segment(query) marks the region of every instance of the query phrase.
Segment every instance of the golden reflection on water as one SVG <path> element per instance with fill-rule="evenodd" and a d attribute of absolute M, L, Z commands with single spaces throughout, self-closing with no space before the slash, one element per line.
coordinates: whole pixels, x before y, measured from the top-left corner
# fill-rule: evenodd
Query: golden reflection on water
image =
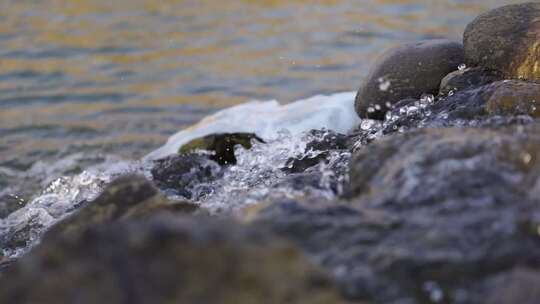
<path fill-rule="evenodd" d="M 12 0 L 0 2 L 0 148 L 4 149 L 0 157 L 0 162 L 35 151 L 65 149 L 71 145 L 78 144 L 105 150 L 110 146 L 122 146 L 118 152 L 131 156 L 146 153 L 124 143 L 145 142 L 154 147 L 163 142 L 169 134 L 219 108 L 253 99 L 275 99 L 287 101 L 322 93 L 354 90 L 374 58 L 383 48 L 399 42 L 438 37 L 445 37 L 459 40 L 465 24 L 481 12 L 493 7 L 520 1 L 486 0 L 471 1 L 355 0 L 284 1 L 274 0 L 181 1 L 121 0 L 62 0 L 20 1 Z"/>

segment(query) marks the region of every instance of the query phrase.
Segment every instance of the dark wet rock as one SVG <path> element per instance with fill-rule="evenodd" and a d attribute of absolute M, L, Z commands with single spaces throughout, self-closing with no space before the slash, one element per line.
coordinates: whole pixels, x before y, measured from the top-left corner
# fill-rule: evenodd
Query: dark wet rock
<path fill-rule="evenodd" d="M 219 134 L 214 134 L 195 139 L 185 144 L 180 148 L 179 153 L 186 153 L 195 152 L 200 150 L 213 152 L 210 158 L 221 165 L 227 165 L 236 164 L 236 159 L 234 153 L 235 146 L 240 145 L 246 149 L 250 149 L 252 145 L 252 139 L 261 142 L 265 142 L 253 133 L 221 133 Z"/>
<path fill-rule="evenodd" d="M 540 17 L 540 3 L 524 3 L 500 7 L 480 15 L 466 27 L 463 40 L 467 65 L 485 67 L 502 72 L 503 77 L 517 79 L 540 80 L 540 25 L 538 21 Z"/>
<path fill-rule="evenodd" d="M 419 98 L 423 94 L 438 94 L 441 80 L 449 73 L 458 69 L 458 66 L 464 62 L 463 48 L 460 43 L 447 40 L 428 40 L 415 43 L 407 44 L 393 48 L 385 52 L 375 64 L 359 89 L 355 103 L 356 111 L 361 118 L 383 119 L 388 107 L 405 98 Z"/>
<path fill-rule="evenodd" d="M 159 212 L 170 212 L 182 214 L 187 214 L 195 212 L 198 208 L 196 205 L 186 202 L 178 201 L 171 201 L 162 196 L 158 191 L 148 180 L 141 176 L 136 176 L 130 175 L 119 178 L 106 187 L 103 192 L 94 201 L 90 202 L 66 218 L 50 228 L 44 235 L 45 240 L 52 235 L 60 234 L 69 235 L 78 235 L 90 227 L 120 220 L 124 220 L 132 218 L 140 218 L 147 217 Z"/>
<path fill-rule="evenodd" d="M 495 82 L 482 86 L 458 91 L 450 96 L 442 96 L 419 99 L 405 99 L 396 104 L 391 111 L 387 112 L 385 121 L 380 123 L 375 121 L 364 121 L 358 129 L 351 135 L 358 144 L 366 144 L 381 136 L 424 127 L 450 127 L 455 126 L 466 127 L 491 127 L 507 125 L 528 124 L 540 115 L 540 111 L 538 107 L 538 100 L 540 100 L 540 85 L 536 83 L 517 80 L 504 80 Z"/>
<path fill-rule="evenodd" d="M 341 150 L 346 150 L 349 146 L 349 137 L 346 135 L 327 130 L 313 130 L 308 133 L 314 139 L 306 145 L 305 152 L 301 157 L 294 158 L 290 158 L 283 169 L 284 172 L 291 173 L 299 173 L 303 172 L 307 169 L 316 165 L 322 162 L 327 161 L 332 151 Z"/>
<path fill-rule="evenodd" d="M 19 197 L 14 195 L 3 195 L 1 196 L 0 197 L 0 219 L 2 219 L 6 217 L 13 212 L 23 207 L 26 203 L 26 201 Z"/>
<path fill-rule="evenodd" d="M 485 85 L 503 79 L 497 72 L 492 71 L 482 68 L 465 68 L 467 69 L 459 70 L 455 71 L 449 74 L 442 79 L 439 92 L 440 95 L 447 95 L 462 90 Z"/>
<path fill-rule="evenodd" d="M 0 303 L 41 303 L 45 304 L 78 303 L 225 303 L 342 303 L 332 285 L 323 273 L 308 263 L 301 253 L 289 243 L 270 236 L 262 230 L 247 229 L 221 221 L 196 218 L 181 218 L 163 215 L 141 220 L 111 223 L 93 227 L 76 237 L 59 235 L 44 242 L 10 268 L 0 280 Z"/>
<path fill-rule="evenodd" d="M 204 195 L 207 189 L 204 188 L 203 185 L 214 180 L 221 175 L 221 168 L 217 163 L 209 159 L 207 155 L 192 153 L 183 153 L 169 156 L 155 161 L 154 166 L 151 170 L 152 176 L 155 183 L 158 187 L 174 194 L 182 196 L 188 199 L 197 199 L 200 195 Z"/>
<path fill-rule="evenodd" d="M 14 263 L 14 260 L 12 259 L 8 259 L 4 257 L 0 256 L 0 277 L 2 277 L 4 272 Z"/>
<path fill-rule="evenodd" d="M 493 303 L 487 299 L 508 299 L 504 303 L 521 303 L 535 295 L 532 291 L 521 295 L 517 290 L 522 279 L 525 286 L 535 286 L 540 265 L 540 123 L 534 122 L 527 125 L 503 126 L 487 128 L 426 128 L 388 136 L 359 149 L 351 161 L 351 192 L 347 201 L 288 200 L 272 204 L 249 216 L 253 225 L 267 225 L 275 232 L 294 241 L 317 261 L 331 272 L 345 294 L 350 298 L 385 303 Z M 527 275 L 507 275 L 517 268 L 523 268 Z M 505 278 L 513 284 L 500 283 L 499 277 Z"/>
<path fill-rule="evenodd" d="M 536 304 L 540 298 L 540 272 L 537 270 L 521 267 L 496 275 L 492 278 L 482 283 L 478 290 L 472 290 L 470 303 L 512 304 L 516 303 L 525 304 Z"/>

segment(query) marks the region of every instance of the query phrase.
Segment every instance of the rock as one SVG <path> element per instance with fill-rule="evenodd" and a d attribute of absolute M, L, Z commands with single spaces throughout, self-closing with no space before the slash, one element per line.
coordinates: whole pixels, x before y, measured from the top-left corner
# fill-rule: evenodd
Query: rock
<path fill-rule="evenodd" d="M 392 135 L 360 148 L 354 153 L 350 168 L 351 191 L 347 201 L 289 199 L 273 203 L 249 216 L 251 225 L 264 225 L 270 227 L 276 234 L 294 241 L 332 274 L 343 292 L 351 299 L 383 303 L 492 303 L 491 299 L 506 299 L 504 303 L 520 303 L 535 296 L 533 289 L 540 266 L 540 166 L 540 123 L 534 122 L 527 125 L 501 126 L 486 128 L 425 128 Z M 507 277 L 509 270 L 523 268 L 527 275 L 511 276 L 512 284 L 494 283 L 494 277 Z M 529 290 L 526 294 L 516 291 L 521 280 Z"/>
<path fill-rule="evenodd" d="M 498 82 L 487 88 L 484 97 L 487 100 L 486 105 L 486 109 L 487 113 L 497 115 L 529 115 L 536 118 L 540 118 L 540 84 L 512 80 L 514 81 L 506 81 Z"/>
<path fill-rule="evenodd" d="M 458 69 L 458 66 L 464 62 L 463 48 L 460 43 L 447 40 L 427 40 L 420 42 L 402 45 L 386 51 L 377 61 L 359 89 L 355 102 L 356 111 L 361 118 L 377 119 L 382 120 L 388 107 L 405 98 L 418 98 L 423 94 L 438 94 L 441 80 L 449 73 Z"/>
<path fill-rule="evenodd" d="M 0 276 L 2 276 L 2 274 L 13 262 L 13 260 L 6 257 L 0 251 Z"/>
<path fill-rule="evenodd" d="M 540 99 L 540 85 L 535 83 L 516 80 L 505 80 L 491 83 L 483 86 L 464 89 L 448 96 L 439 96 L 435 99 L 407 99 L 399 101 L 387 114 L 384 122 L 365 120 L 366 128 L 363 123 L 351 136 L 356 143 L 350 146 L 356 147 L 367 144 L 382 136 L 418 128 L 433 127 L 469 126 L 474 127 L 493 127 L 506 125 L 527 124 L 531 122 L 540 115 L 537 104 Z"/>
<path fill-rule="evenodd" d="M 190 203 L 179 201 L 170 201 L 163 197 L 153 185 L 142 176 L 135 176 L 129 175 L 117 179 L 107 186 L 99 197 L 84 206 L 65 219 L 51 227 L 44 235 L 45 240 L 52 235 L 60 234 L 77 236 L 90 227 L 106 223 L 133 218 L 140 218 L 147 217 L 159 212 L 192 213 L 199 208 L 195 205 Z"/>
<path fill-rule="evenodd" d="M 40 303 L 47 304 L 78 303 L 82 304 L 105 303 L 235 303 L 343 303 L 333 286 L 322 272 L 310 264 L 296 248 L 289 243 L 273 237 L 259 229 L 248 229 L 225 222 L 200 218 L 183 218 L 161 215 L 142 220 L 132 220 L 95 226 L 76 237 L 60 235 L 45 241 L 7 270 L 6 276 L 0 277 L 0 303 Z"/>
<path fill-rule="evenodd" d="M 482 68 L 466 68 L 468 69 L 454 71 L 443 78 L 440 86 L 439 95 L 447 95 L 451 92 L 455 93 L 457 91 L 485 85 L 503 79 L 497 72 L 490 71 L 486 69 Z"/>
<path fill-rule="evenodd" d="M 311 130 L 309 135 L 312 139 L 306 146 L 304 155 L 301 157 L 288 159 L 286 165 L 282 170 L 288 173 L 299 173 L 303 172 L 307 169 L 327 160 L 330 155 L 331 151 L 344 150 L 348 148 L 349 142 L 349 136 L 328 130 Z"/>
<path fill-rule="evenodd" d="M 473 295 L 473 298 L 471 302 L 478 303 L 484 302 L 496 304 L 512 304 L 516 303 L 525 304 L 536 304 L 540 298 L 540 273 L 538 270 L 534 270 L 522 267 L 520 267 L 498 275 L 484 283 L 481 290 L 477 290 Z M 489 290 L 488 295 L 482 294 L 482 290 Z"/>
<path fill-rule="evenodd" d="M 183 153 L 169 156 L 165 158 L 154 161 L 154 166 L 151 170 L 153 179 L 157 186 L 162 189 L 184 197 L 188 199 L 196 199 L 207 192 L 203 185 L 212 181 L 221 175 L 221 169 L 219 165 L 205 155 L 193 153 Z"/>
<path fill-rule="evenodd" d="M 236 164 L 236 159 L 234 153 L 234 149 L 236 145 L 240 145 L 246 149 L 250 149 L 252 145 L 252 140 L 256 140 L 260 142 L 265 142 L 253 133 L 222 133 L 220 134 L 214 134 L 195 139 L 185 144 L 180 148 L 179 153 L 184 153 L 195 152 L 199 150 L 210 151 L 214 154 L 209 158 L 222 165 Z"/>
<path fill-rule="evenodd" d="M 540 3 L 524 3 L 505 6 L 489 11 L 479 16 L 466 27 L 463 40 L 466 63 L 470 66 L 480 66 L 499 71 L 507 78 L 518 79 L 524 79 L 536 81 L 540 80 L 540 25 L 538 21 L 540 17 Z"/>
<path fill-rule="evenodd" d="M 6 194 L 0 196 L 0 219 L 3 219 L 13 212 L 23 207 L 26 203 L 24 200 L 18 197 L 13 195 Z"/>

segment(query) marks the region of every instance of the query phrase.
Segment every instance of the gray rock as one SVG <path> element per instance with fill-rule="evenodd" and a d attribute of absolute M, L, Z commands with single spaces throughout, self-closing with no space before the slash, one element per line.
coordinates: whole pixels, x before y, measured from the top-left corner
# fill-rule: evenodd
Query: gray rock
<path fill-rule="evenodd" d="M 407 98 L 418 98 L 423 94 L 438 94 L 441 80 L 449 73 L 457 69 L 464 61 L 463 48 L 460 43 L 447 40 L 428 40 L 399 46 L 386 51 L 378 60 L 360 87 L 355 102 L 356 111 L 361 118 L 383 119 L 389 105 L 393 105 L 400 100 Z"/>
<path fill-rule="evenodd" d="M 453 126 L 486 127 L 491 127 L 507 125 L 527 124 L 540 116 L 540 84 L 517 80 L 505 80 L 491 83 L 483 86 L 460 90 L 451 95 L 446 96 L 442 95 L 430 101 L 414 99 L 406 99 L 398 102 L 387 114 L 385 121 L 365 130 L 361 128 L 357 129 L 352 135 L 357 143 L 367 144 L 380 136 L 410 130 L 421 127 L 449 127 Z"/>
<path fill-rule="evenodd" d="M 91 227 L 76 237 L 59 234 L 45 241 L 10 267 L 0 279 L 0 303 L 56 304 L 71 303 L 87 304 L 102 303 L 210 303 L 238 304 L 257 303 L 297 303 L 332 304 L 343 303 L 334 287 L 325 274 L 308 262 L 296 247 L 259 229 L 246 229 L 228 222 L 203 218 L 188 218 L 160 215 L 141 220 L 132 220 L 105 224 Z"/>
<path fill-rule="evenodd" d="M 540 17 L 540 3 L 525 3 L 505 6 L 487 12 L 479 16 L 468 25 L 465 30 L 463 41 L 467 65 L 484 67 L 499 71 L 507 78 L 517 79 L 540 80 L 540 25 L 538 21 Z"/>
<path fill-rule="evenodd" d="M 447 95 L 451 92 L 455 93 L 457 91 L 485 85 L 502 79 L 502 77 L 496 72 L 491 71 L 483 68 L 465 68 L 467 69 L 459 70 L 455 71 L 449 74 L 442 79 L 439 92 L 440 95 Z"/>
<path fill-rule="evenodd" d="M 199 187 L 201 185 L 213 181 L 222 174 L 220 165 L 212 160 L 206 155 L 194 153 L 183 153 L 168 156 L 168 157 L 154 161 L 154 165 L 151 171 L 154 182 L 159 188 L 171 193 L 182 196 L 188 199 L 196 199 L 200 196 L 206 193 L 206 189 Z"/>
<path fill-rule="evenodd" d="M 289 200 L 275 203 L 251 215 L 252 225 L 267 225 L 280 235 L 296 242 L 317 261 L 331 272 L 345 294 L 352 299 L 384 303 L 496 303 L 495 298 L 502 303 L 527 303 L 538 294 L 532 290 L 538 283 L 540 264 L 540 237 L 537 230 L 540 225 L 540 122 L 522 126 L 507 126 L 488 128 L 463 128 L 419 129 L 378 140 L 358 150 L 351 161 L 351 193 L 348 201 Z M 513 270 L 521 267 L 523 271 L 513 275 Z M 527 286 L 528 292 L 520 291 L 520 286 Z"/>

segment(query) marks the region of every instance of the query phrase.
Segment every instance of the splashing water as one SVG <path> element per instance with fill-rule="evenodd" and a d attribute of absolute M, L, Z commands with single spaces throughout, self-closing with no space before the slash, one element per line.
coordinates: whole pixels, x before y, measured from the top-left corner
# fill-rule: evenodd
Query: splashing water
<path fill-rule="evenodd" d="M 299 137 L 295 137 L 288 130 L 280 130 L 276 139 L 265 144 L 253 140 L 253 147 L 248 150 L 238 145 L 235 150 L 237 164 L 226 169 L 222 178 L 208 185 L 199 185 L 214 190 L 198 202 L 203 208 L 207 209 L 212 213 L 233 213 L 253 204 L 288 198 L 315 196 L 319 198 L 332 198 L 344 190 L 339 187 L 335 190 L 333 185 L 342 185 L 348 178 L 346 167 L 351 154 L 347 151 L 332 151 L 327 155 L 326 160 L 300 174 L 294 174 L 286 173 L 283 169 L 292 167 L 289 161 L 294 158 L 298 159 L 305 157 L 314 158 L 325 152 L 310 149 L 306 151 L 307 144 L 329 134 L 327 130 L 317 135 L 306 133 Z M 312 184 L 300 181 L 301 187 L 295 187 L 295 183 L 291 179 L 304 177 L 307 175 L 317 176 L 316 183 Z"/>
<path fill-rule="evenodd" d="M 89 168 L 74 176 L 62 176 L 54 180 L 36 197 L 30 201 L 23 207 L 15 211 L 0 221 L 0 240 L 3 245 L 2 254 L 9 257 L 18 257 L 37 243 L 45 230 L 55 223 L 64 218 L 83 204 L 96 198 L 107 184 L 115 178 L 124 174 L 138 172 L 144 172 L 142 163 L 133 161 L 122 161 L 113 157 L 108 157 L 102 162 Z M 63 170 L 67 164 L 71 164 L 74 159 L 81 159 L 81 155 L 76 154 L 52 164 L 39 163 L 29 171 L 35 173 L 41 170 L 52 174 L 57 170 Z"/>
<path fill-rule="evenodd" d="M 204 119 L 196 125 L 183 130 L 172 136 L 164 146 L 144 157 L 149 160 L 162 158 L 177 152 L 182 145 L 196 138 L 211 134 L 220 133 L 249 132 L 254 133 L 266 141 L 270 141 L 279 137 L 279 131 L 285 129 L 293 136 L 299 136 L 303 133 L 313 129 L 320 129 L 325 128 L 342 133 L 347 133 L 359 123 L 359 119 L 354 109 L 354 102 L 355 92 L 348 92 L 325 96 L 317 96 L 284 105 L 280 105 L 277 101 L 269 101 L 265 102 L 257 101 L 239 105 L 221 111 Z"/>
<path fill-rule="evenodd" d="M 420 99 L 412 101 L 403 105 L 387 105 L 389 110 L 386 112 L 384 121 L 366 119 L 362 119 L 360 123 L 359 138 L 355 143 L 353 147 L 353 151 L 356 151 L 366 144 L 383 136 L 391 131 L 396 131 L 402 133 L 408 129 L 403 126 L 398 126 L 397 122 L 406 119 L 414 118 L 419 121 L 416 126 L 420 128 L 425 126 L 426 122 L 432 113 L 429 109 L 431 105 L 435 104 L 437 102 L 437 98 L 431 94 L 424 94 Z"/>
<path fill-rule="evenodd" d="M 24 206 L 0 220 L 0 242 L 3 246 L 2 255 L 9 257 L 18 257 L 38 242 L 41 236 L 50 226 L 64 218 L 79 207 L 96 198 L 107 184 L 119 176 L 130 173 L 143 174 L 151 179 L 150 172 L 153 160 L 175 153 L 182 145 L 191 140 L 208 134 L 227 132 L 252 132 L 264 139 L 266 143 L 255 142 L 249 151 L 237 145 L 235 152 L 238 164 L 225 168 L 222 178 L 210 183 L 200 183 L 191 191 L 202 193 L 192 197 L 203 197 L 196 202 L 213 213 L 233 213 L 249 205 L 271 199 L 313 195 L 320 197 L 332 197 L 343 191 L 340 185 L 347 179 L 346 167 L 351 154 L 347 151 L 326 151 L 325 160 L 301 173 L 290 174 L 284 171 L 290 159 L 306 157 L 316 158 L 324 152 L 305 149 L 309 142 L 328 135 L 329 130 L 316 135 L 305 132 L 315 129 L 324 129 L 345 133 L 353 129 L 359 122 L 354 107 L 354 93 L 349 92 L 326 96 L 317 96 L 282 106 L 275 101 L 265 102 L 253 102 L 226 109 L 204 119 L 199 123 L 172 136 L 163 147 L 151 153 L 141 161 L 124 161 L 109 156 L 75 175 L 68 174 L 83 163 L 86 157 L 79 155 L 72 155 L 53 164 L 38 162 L 27 173 L 16 173 L 21 178 L 32 175 L 41 177 L 41 183 L 48 186 Z M 311 182 L 301 181 L 302 177 Z M 14 172 L 6 172 L 15 177 Z M 61 176 L 54 179 L 49 176 Z"/>

